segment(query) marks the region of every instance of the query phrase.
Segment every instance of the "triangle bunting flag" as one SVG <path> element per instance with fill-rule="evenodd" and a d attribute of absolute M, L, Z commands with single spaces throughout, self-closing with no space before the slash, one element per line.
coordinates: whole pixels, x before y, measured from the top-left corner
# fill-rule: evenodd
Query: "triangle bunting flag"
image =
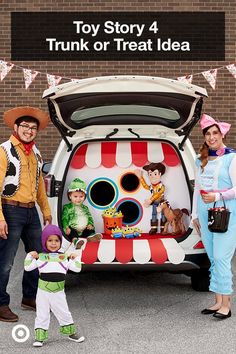
<path fill-rule="evenodd" d="M 177 77 L 177 80 L 182 82 L 191 84 L 192 83 L 193 75 L 187 75 L 185 76 Z"/>
<path fill-rule="evenodd" d="M 59 81 L 60 82 L 62 78 L 63 77 L 54 75 L 47 74 L 47 79 L 49 87 L 53 87 L 57 85 L 58 85 Z"/>
<path fill-rule="evenodd" d="M 13 68 L 14 64 L 6 62 L 2 60 L 0 60 L 0 65 L 1 81 L 5 78 L 12 68 Z"/>
<path fill-rule="evenodd" d="M 28 69 L 23 69 L 25 84 L 25 88 L 28 89 L 28 88 L 34 80 L 38 74 L 39 72 Z"/>
<path fill-rule="evenodd" d="M 215 90 L 216 85 L 217 69 L 214 69 L 210 70 L 202 72 L 202 74 L 214 90 Z"/>
<path fill-rule="evenodd" d="M 226 67 L 231 74 L 232 74 L 235 79 L 236 77 L 236 68 L 235 64 L 229 64 L 231 65 L 227 65 Z"/>

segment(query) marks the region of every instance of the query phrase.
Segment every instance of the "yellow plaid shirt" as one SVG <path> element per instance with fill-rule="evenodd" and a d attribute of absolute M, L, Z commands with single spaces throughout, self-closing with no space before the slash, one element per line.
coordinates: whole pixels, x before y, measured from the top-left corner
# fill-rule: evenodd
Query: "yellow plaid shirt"
<path fill-rule="evenodd" d="M 151 191 L 152 195 L 150 199 L 152 202 L 157 201 L 161 201 L 163 199 L 164 195 L 165 188 L 163 184 L 160 182 L 156 185 L 148 185 L 143 177 L 141 177 L 141 180 L 140 180 L 143 187 L 144 188 Z"/>

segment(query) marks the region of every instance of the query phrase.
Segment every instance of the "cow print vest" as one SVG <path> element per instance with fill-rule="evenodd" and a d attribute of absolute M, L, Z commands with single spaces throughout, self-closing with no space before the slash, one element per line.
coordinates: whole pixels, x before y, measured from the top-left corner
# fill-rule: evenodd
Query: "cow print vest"
<path fill-rule="evenodd" d="M 21 162 L 19 154 L 14 146 L 10 140 L 8 140 L 0 145 L 4 150 L 6 154 L 8 165 L 3 185 L 1 197 L 12 197 L 16 193 L 20 186 L 21 166 Z M 32 149 L 35 155 L 37 162 L 36 185 L 36 190 L 38 189 L 39 177 L 42 165 L 42 159 L 39 151 L 35 145 L 34 145 Z"/>

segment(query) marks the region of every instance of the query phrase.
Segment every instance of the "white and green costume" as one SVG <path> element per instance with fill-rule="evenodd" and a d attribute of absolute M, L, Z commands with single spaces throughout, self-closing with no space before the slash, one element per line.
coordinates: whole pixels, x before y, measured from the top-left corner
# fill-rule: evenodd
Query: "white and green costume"
<path fill-rule="evenodd" d="M 50 310 L 55 315 L 60 325 L 60 333 L 68 336 L 76 333 L 76 330 L 72 316 L 69 310 L 64 290 L 65 282 L 65 277 L 68 270 L 79 272 L 81 271 L 81 253 L 74 259 L 68 259 L 67 255 L 60 253 L 40 253 L 38 259 L 33 258 L 31 254 L 27 254 L 24 264 L 25 271 L 30 271 L 38 268 L 39 272 L 39 276 L 38 289 L 36 299 L 35 336 L 36 340 L 43 342 L 48 338 L 48 331 L 50 320 Z"/>

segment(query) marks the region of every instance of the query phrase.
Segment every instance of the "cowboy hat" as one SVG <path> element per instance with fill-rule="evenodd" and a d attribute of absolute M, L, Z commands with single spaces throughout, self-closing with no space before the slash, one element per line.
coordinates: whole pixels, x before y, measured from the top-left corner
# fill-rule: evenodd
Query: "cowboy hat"
<path fill-rule="evenodd" d="M 161 175 L 163 175 L 164 174 L 166 169 L 164 165 L 163 164 L 159 162 L 160 163 L 151 163 L 147 165 L 143 166 L 143 169 L 147 171 L 153 171 L 158 170 Z"/>
<path fill-rule="evenodd" d="M 8 127 L 13 128 L 16 120 L 21 117 L 28 116 L 32 117 L 38 120 L 39 124 L 39 130 L 42 130 L 48 125 L 49 121 L 49 114 L 46 112 L 38 108 L 27 106 L 23 106 L 21 107 L 16 107 L 4 112 L 3 117 L 4 121 Z"/>

